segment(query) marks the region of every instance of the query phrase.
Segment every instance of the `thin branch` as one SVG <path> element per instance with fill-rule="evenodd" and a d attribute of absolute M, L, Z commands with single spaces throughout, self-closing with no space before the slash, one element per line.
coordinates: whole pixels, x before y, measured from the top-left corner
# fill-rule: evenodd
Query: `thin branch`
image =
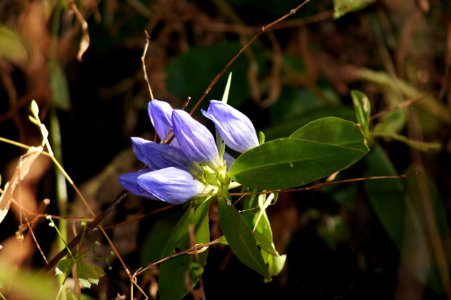
<path fill-rule="evenodd" d="M 339 184 L 357 182 L 371 180 L 397 179 L 405 179 L 411 175 L 405 174 L 400 175 L 380 176 L 374 176 L 358 178 L 354 178 L 334 181 L 330 182 L 325 182 L 309 186 L 290 189 L 285 189 L 283 190 L 279 189 L 266 191 L 254 192 L 248 192 L 230 193 L 231 196 L 237 196 L 258 195 L 262 194 L 283 193 L 287 193 L 301 191 L 307 191 L 317 189 L 319 189 L 323 187 L 328 186 Z"/>
<path fill-rule="evenodd" d="M 151 101 L 152 99 L 153 101 L 154 97 L 150 83 L 148 78 L 147 69 L 145 61 L 145 59 L 148 49 L 150 41 L 150 36 L 148 32 L 146 31 L 144 31 L 146 36 L 146 43 L 144 47 L 143 53 L 141 57 L 142 66 L 143 70 L 144 78 L 147 84 L 150 97 Z"/>
<path fill-rule="evenodd" d="M 238 52 L 226 65 L 213 79 L 208 86 L 194 106 L 191 110 L 189 114 L 193 114 L 198 108 L 202 102 L 209 93 L 213 87 L 217 82 L 228 70 L 232 65 L 245 50 L 258 38 L 265 32 L 275 25 L 293 15 L 301 8 L 311 0 L 306 0 L 295 8 L 290 10 L 291 11 L 278 19 L 266 25 L 260 27 L 256 34 L 243 46 Z"/>

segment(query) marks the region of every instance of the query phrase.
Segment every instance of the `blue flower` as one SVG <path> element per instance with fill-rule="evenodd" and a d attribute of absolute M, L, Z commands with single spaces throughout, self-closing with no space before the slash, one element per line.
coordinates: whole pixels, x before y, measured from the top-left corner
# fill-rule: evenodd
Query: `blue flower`
<path fill-rule="evenodd" d="M 153 99 L 149 104 L 148 109 L 151 120 L 160 139 L 164 140 L 172 129 L 176 139 L 172 144 L 160 144 L 137 137 L 132 137 L 133 150 L 138 159 L 146 165 L 146 169 L 121 175 L 119 180 L 123 188 L 136 195 L 173 204 L 182 204 L 196 197 L 208 197 L 216 194 L 231 180 L 227 178 L 226 170 L 233 162 L 233 157 L 225 153 L 220 157 L 214 137 L 206 127 L 194 119 L 185 111 L 172 109 L 168 103 Z M 203 112 L 206 117 L 213 121 L 226 144 L 233 150 L 243 152 L 258 145 L 255 130 L 250 120 L 237 110 L 221 102 L 212 100 L 207 112 Z"/>
<path fill-rule="evenodd" d="M 149 172 L 149 170 L 148 169 L 144 169 L 136 172 L 131 172 L 123 174 L 119 176 L 119 181 L 122 187 L 126 190 L 135 195 L 144 197 L 153 200 L 157 200 L 157 198 L 150 193 L 140 187 L 137 183 L 137 179 L 139 176 Z"/>
<path fill-rule="evenodd" d="M 205 185 L 194 178 L 191 174 L 186 171 L 172 167 L 162 169 L 145 173 L 137 177 L 137 183 L 139 187 L 151 195 L 162 201 L 172 204 L 182 204 L 189 200 L 202 194 L 205 189 Z"/>
<path fill-rule="evenodd" d="M 148 112 L 149 116 L 157 134 L 161 140 L 165 140 L 169 133 L 172 128 L 172 115 L 173 109 L 170 104 L 164 101 L 154 99 L 148 103 Z M 176 145 L 178 144 L 175 139 L 170 143 Z"/>
<path fill-rule="evenodd" d="M 220 101 L 215 100 L 211 100 L 210 104 L 207 111 L 202 111 L 203 115 L 214 123 L 217 130 L 228 147 L 238 152 L 242 153 L 259 145 L 256 131 L 252 123 L 248 117 L 233 107 Z"/>
<path fill-rule="evenodd" d="M 218 150 L 213 136 L 207 128 L 193 118 L 186 112 L 182 110 L 174 110 L 172 114 L 172 120 L 174 132 L 180 147 L 187 156 L 193 160 L 199 162 L 204 163 L 210 166 L 214 169 L 218 168 L 222 165 L 220 161 Z"/>
<path fill-rule="evenodd" d="M 178 147 L 171 145 L 157 143 L 137 137 L 132 137 L 132 144 L 134 152 L 137 158 L 147 166 L 150 170 L 156 170 L 171 167 L 175 167 L 187 171 L 195 171 L 199 173 L 199 166 L 192 160 Z"/>

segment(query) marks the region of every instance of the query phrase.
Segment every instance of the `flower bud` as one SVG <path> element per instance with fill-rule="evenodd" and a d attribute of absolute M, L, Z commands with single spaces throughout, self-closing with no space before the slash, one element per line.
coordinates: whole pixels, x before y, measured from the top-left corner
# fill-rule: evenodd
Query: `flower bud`
<path fill-rule="evenodd" d="M 157 134 L 161 140 L 164 140 L 168 135 L 172 127 L 172 121 L 171 117 L 172 115 L 173 109 L 168 102 L 167 102 L 154 99 L 148 103 L 148 112 L 149 116 Z"/>
<path fill-rule="evenodd" d="M 172 167 L 167 168 L 145 173 L 137 178 L 138 185 L 147 192 L 162 201 L 172 204 L 182 204 L 199 195 L 205 190 L 205 185 L 198 181 L 189 173 L 183 170 Z"/>
<path fill-rule="evenodd" d="M 207 164 L 214 168 L 216 168 L 221 165 L 217 148 L 213 136 L 207 128 L 193 118 L 186 112 L 182 110 L 174 110 L 172 116 L 173 126 L 175 135 L 179 144 L 180 149 L 190 158 L 195 161 Z"/>
<path fill-rule="evenodd" d="M 211 120 L 215 125 L 217 130 L 228 147 L 241 153 L 246 152 L 246 151 L 259 145 L 255 129 L 252 123 L 248 117 L 233 107 L 220 101 L 215 100 L 211 100 L 207 111 L 202 111 L 205 117 Z"/>

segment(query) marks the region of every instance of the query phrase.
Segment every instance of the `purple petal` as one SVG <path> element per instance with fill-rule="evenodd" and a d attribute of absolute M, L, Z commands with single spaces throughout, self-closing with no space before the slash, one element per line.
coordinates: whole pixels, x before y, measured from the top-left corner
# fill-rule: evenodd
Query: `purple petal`
<path fill-rule="evenodd" d="M 173 109 L 168 102 L 167 102 L 154 99 L 148 103 L 148 113 L 152 123 L 160 139 L 163 140 L 167 137 L 172 127 L 172 120 L 171 118 Z"/>
<path fill-rule="evenodd" d="M 193 178 L 191 174 L 185 171 L 172 167 L 167 168 L 145 173 L 138 177 L 137 181 L 139 186 L 150 194 L 153 195 L 162 201 L 172 204 L 182 204 L 202 193 L 206 187 L 202 183 Z"/>
<path fill-rule="evenodd" d="M 122 187 L 126 190 L 135 195 L 144 197 L 153 200 L 157 200 L 157 198 L 140 187 L 137 182 L 137 178 L 142 175 L 147 173 L 151 171 L 147 169 L 143 170 L 141 170 L 137 172 L 131 172 L 123 174 L 119 176 L 119 181 Z"/>
<path fill-rule="evenodd" d="M 187 156 L 196 161 L 210 164 L 211 166 L 215 168 L 220 165 L 219 154 L 213 136 L 206 127 L 194 119 L 186 112 L 182 110 L 174 110 L 172 116 L 174 131 L 176 137 L 179 144 L 180 148 Z"/>
<path fill-rule="evenodd" d="M 156 143 L 137 137 L 132 137 L 132 143 L 135 154 L 139 160 L 145 164 L 150 170 L 156 170 L 170 167 L 174 167 L 188 171 L 194 170 L 196 164 L 192 160 L 177 147 L 172 145 Z"/>
<path fill-rule="evenodd" d="M 218 131 L 228 147 L 241 153 L 246 152 L 246 151 L 259 145 L 256 131 L 252 123 L 248 117 L 233 107 L 220 101 L 215 100 L 211 100 L 207 112 L 202 111 L 205 117 L 213 121 Z"/>

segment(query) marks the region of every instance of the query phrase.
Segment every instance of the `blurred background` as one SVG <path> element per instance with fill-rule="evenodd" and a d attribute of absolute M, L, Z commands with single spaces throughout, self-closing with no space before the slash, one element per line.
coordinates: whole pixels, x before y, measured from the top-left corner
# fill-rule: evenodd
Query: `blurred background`
<path fill-rule="evenodd" d="M 271 283 L 264 283 L 260 276 L 240 263 L 226 247 L 211 247 L 203 279 L 205 296 L 213 299 L 451 299 L 449 273 L 450 253 L 448 220 L 451 206 L 451 4 L 445 0 L 329 1 L 311 0 L 294 15 L 278 23 L 264 33 L 235 61 L 230 70 L 233 74 L 229 103 L 248 115 L 267 140 L 285 136 L 312 120 L 329 115 L 356 121 L 350 91 L 356 89 L 366 93 L 371 104 L 370 154 L 351 168 L 340 173 L 336 179 L 358 178 L 371 176 L 411 174 L 406 178 L 346 183 L 308 191 L 281 194 L 276 204 L 268 209 L 277 249 L 288 256 L 285 268 Z M 116 176 L 140 168 L 130 148 L 130 136 L 139 136 L 152 139 L 154 133 L 146 111 L 150 98 L 141 59 L 147 41 L 145 30 L 150 36 L 145 64 L 154 96 L 179 108 L 191 96 L 190 109 L 215 77 L 260 27 L 281 17 L 302 2 L 291 0 L 220 0 L 206 1 L 172 0 L 104 0 L 54 1 L 0 0 L 0 137 L 28 145 L 39 145 L 42 139 L 39 129 L 28 120 L 31 99 L 38 101 L 41 121 L 47 126 L 55 153 L 97 215 L 108 208 L 121 190 Z M 26 211 L 13 203 L 12 210 L 0 225 L 0 257 L 25 269 L 41 269 L 56 252 L 57 234 L 37 212 L 65 216 L 69 237 L 82 217 L 89 218 L 89 212 L 70 186 L 61 194 L 61 177 L 47 157 L 39 156 L 21 184 L 21 202 Z M 165 239 L 162 228 L 180 216 L 180 209 L 154 214 L 149 214 L 164 205 L 130 195 L 103 223 L 129 269 L 135 270 L 157 260 Z M 109 299 L 129 293 L 130 281 L 99 232 L 84 237 L 84 259 L 105 269 L 98 284 L 82 291 L 85 299 Z M 1 141 L 0 148 L 2 187 L 13 176 L 23 149 Z M 156 297 L 158 272 L 152 269 L 139 278 L 138 283 L 149 296 Z M 216 83 L 200 107 L 206 108 L 209 100 L 221 98 L 225 85 L 224 77 Z M 217 215 L 213 207 L 211 214 L 211 231 L 219 235 Z M 24 215 L 34 220 L 32 230 L 21 230 Z M 199 299 L 193 293 L 186 299 Z M 48 197 L 50 205 L 42 204 Z"/>

